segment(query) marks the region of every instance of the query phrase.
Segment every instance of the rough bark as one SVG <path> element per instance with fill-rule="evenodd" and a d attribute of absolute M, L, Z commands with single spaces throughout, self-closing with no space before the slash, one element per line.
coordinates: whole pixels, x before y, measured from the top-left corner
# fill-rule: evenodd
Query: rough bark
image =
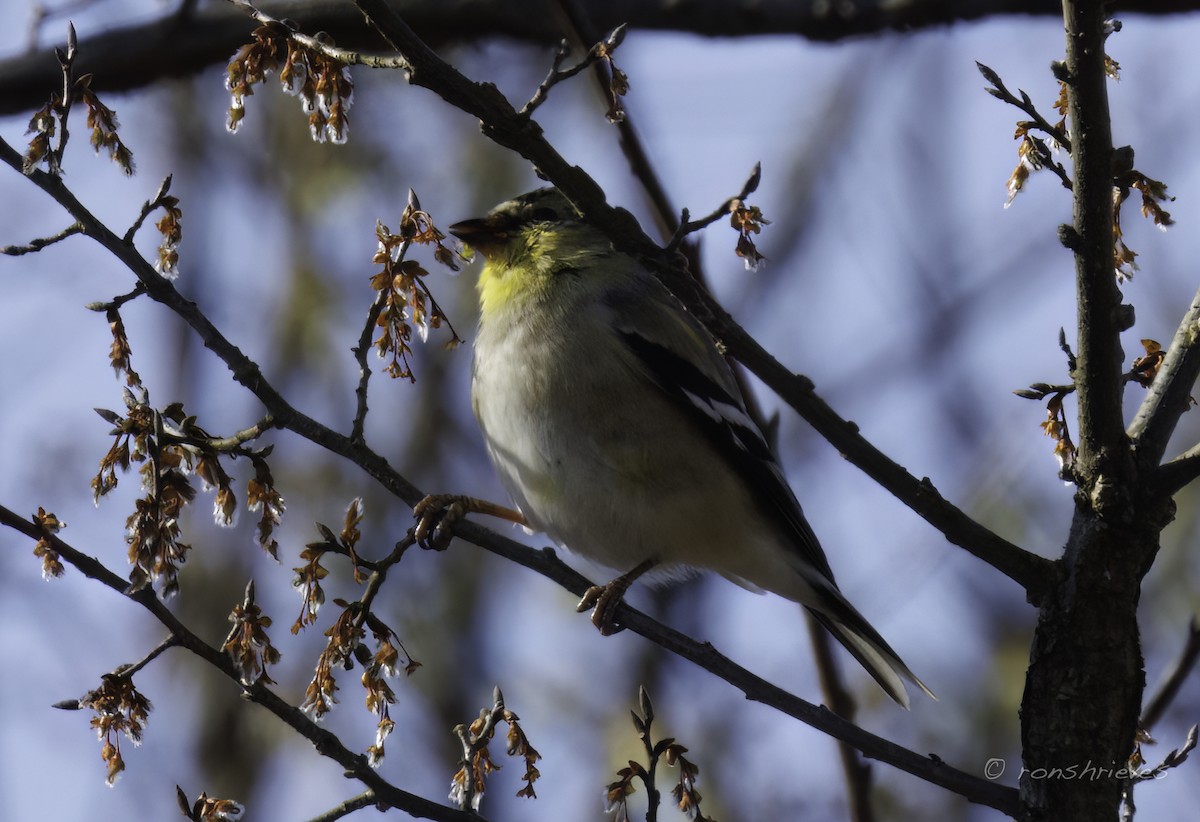
<path fill-rule="evenodd" d="M 1075 254 L 1078 308 L 1078 358 L 1074 377 L 1079 401 L 1079 452 L 1073 469 L 1078 486 L 1074 519 L 1061 563 L 1063 573 L 1041 603 L 1021 711 L 1023 763 L 1020 785 L 1023 821 L 1038 822 L 1116 819 L 1132 754 L 1145 681 L 1137 617 L 1141 581 L 1158 549 L 1160 531 L 1170 519 L 1172 502 L 1151 495 L 1139 481 L 1122 421 L 1122 353 L 1119 337 L 1125 315 L 1114 273 L 1112 203 L 1112 148 L 1104 64 L 1105 18 L 1101 5 L 1083 0 L 1066 0 L 1063 5 L 1067 39 L 1066 75 L 1069 88 L 1074 191 L 1074 226 L 1066 235 Z"/>

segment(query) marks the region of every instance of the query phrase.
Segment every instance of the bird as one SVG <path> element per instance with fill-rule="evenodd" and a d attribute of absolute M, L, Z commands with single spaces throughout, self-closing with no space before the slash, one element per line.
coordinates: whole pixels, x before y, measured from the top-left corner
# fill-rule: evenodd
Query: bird
<path fill-rule="evenodd" d="M 595 605 L 592 619 L 604 633 L 613 630 L 612 616 L 630 584 L 645 573 L 667 580 L 707 569 L 753 591 L 767 591 L 804 605 L 900 706 L 910 708 L 905 679 L 936 700 L 935 696 L 840 591 L 826 556 L 758 425 L 753 420 L 731 369 L 712 335 L 642 263 L 619 250 L 554 187 L 543 187 L 500 204 L 482 217 L 456 223 L 447 230 L 484 258 L 477 287 L 481 310 L 472 365 L 472 407 L 492 462 L 518 510 L 511 517 L 576 554 L 625 573 L 587 593 L 579 610 Z"/>

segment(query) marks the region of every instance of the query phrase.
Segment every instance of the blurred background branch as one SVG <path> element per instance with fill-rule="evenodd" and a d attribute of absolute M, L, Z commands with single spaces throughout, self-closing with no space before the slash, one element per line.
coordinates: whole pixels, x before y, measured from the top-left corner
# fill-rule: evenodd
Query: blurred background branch
<path fill-rule="evenodd" d="M 774 0 L 749 4 L 707 0 L 682 4 L 665 0 L 590 0 L 580 3 L 595 26 L 607 31 L 624 22 L 637 29 L 684 32 L 715 37 L 746 37 L 770 34 L 794 34 L 820 41 L 963 22 L 995 16 L 1061 14 L 1059 4 L 1050 0 L 916 0 L 899 4 L 876 0 L 854 0 L 831 5 Z M 169 78 L 189 75 L 226 60 L 246 39 L 250 26 L 244 15 L 223 2 L 183 3 L 155 20 L 112 29 L 83 38 L 78 73 L 95 73 L 97 91 L 132 90 Z M 553 14 L 530 14 L 529 4 L 518 0 L 499 2 L 448 2 L 444 0 L 403 0 L 395 8 L 424 40 L 436 48 L 500 35 L 531 43 L 554 44 L 562 34 Z M 52 26 L 46 35 L 31 31 L 28 53 L 0 60 L 0 116 L 30 109 L 41 103 L 49 80 L 58 73 L 52 50 L 58 32 Z M 361 16 L 349 3 L 336 0 L 287 0 L 259 4 L 260 9 L 274 18 L 295 20 L 306 32 L 325 31 L 342 47 L 370 51 L 383 45 L 361 26 Z M 1110 13 L 1170 14 L 1200 9 L 1200 0 L 1129 0 L 1112 3 Z"/>

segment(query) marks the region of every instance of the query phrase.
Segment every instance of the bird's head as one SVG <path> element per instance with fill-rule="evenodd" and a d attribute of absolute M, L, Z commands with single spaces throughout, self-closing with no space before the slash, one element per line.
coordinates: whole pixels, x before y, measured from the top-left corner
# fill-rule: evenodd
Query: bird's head
<path fill-rule="evenodd" d="M 548 255 L 560 258 L 587 246 L 598 245 L 601 250 L 607 250 L 608 244 L 597 231 L 584 223 L 578 211 L 556 188 L 546 187 L 532 191 L 500 204 L 483 217 L 461 221 L 450 226 L 449 232 L 479 252 L 491 265 L 535 264 Z"/>

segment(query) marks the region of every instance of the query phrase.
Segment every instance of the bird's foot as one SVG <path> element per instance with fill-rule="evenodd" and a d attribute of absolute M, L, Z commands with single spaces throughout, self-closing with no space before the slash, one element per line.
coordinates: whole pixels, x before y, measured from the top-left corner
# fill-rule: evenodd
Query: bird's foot
<path fill-rule="evenodd" d="M 616 612 L 623 602 L 623 597 L 633 582 L 657 564 L 657 560 L 650 559 L 644 561 L 630 571 L 616 578 L 604 585 L 594 585 L 585 592 L 576 609 L 581 613 L 591 608 L 591 622 L 606 637 L 625 629 L 616 623 Z"/>
<path fill-rule="evenodd" d="M 463 495 L 436 494 L 427 496 L 414 505 L 413 514 L 417 521 L 413 534 L 415 541 L 425 549 L 445 550 L 453 537 L 453 526 L 469 513 L 479 513 L 504 519 L 525 526 L 526 520 L 520 512 L 483 500 Z"/>

